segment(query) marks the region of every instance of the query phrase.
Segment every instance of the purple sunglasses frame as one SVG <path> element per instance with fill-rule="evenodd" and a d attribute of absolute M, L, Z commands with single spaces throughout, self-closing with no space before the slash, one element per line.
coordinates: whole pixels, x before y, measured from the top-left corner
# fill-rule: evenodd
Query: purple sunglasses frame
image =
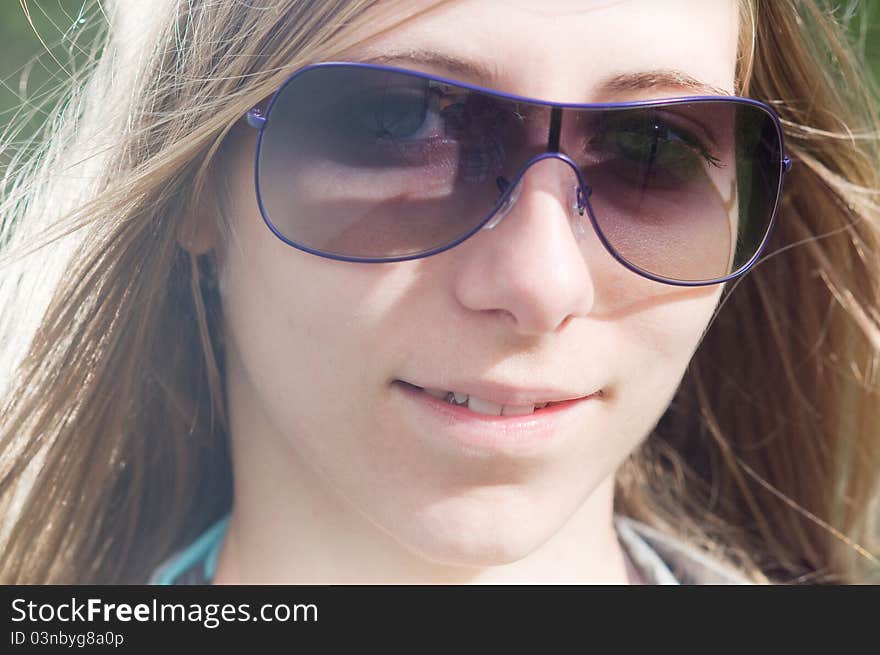
<path fill-rule="evenodd" d="M 791 169 L 792 160 L 785 152 L 784 133 L 778 114 L 769 106 L 757 100 L 735 96 L 697 96 L 610 103 L 558 103 L 506 93 L 444 77 L 404 68 L 362 62 L 330 61 L 311 64 L 294 71 L 272 95 L 264 112 L 259 106 L 251 108 L 245 117 L 247 124 L 258 131 L 255 153 L 254 182 L 258 207 L 265 223 L 275 236 L 285 243 L 302 251 L 329 259 L 359 263 L 387 263 L 425 258 L 448 250 L 465 241 L 482 229 L 493 229 L 496 224 L 488 225 L 516 190 L 519 182 L 531 166 L 546 159 L 555 158 L 564 162 L 572 168 L 578 180 L 576 209 L 582 217 L 586 211 L 593 229 L 606 251 L 624 267 L 641 276 L 657 282 L 677 286 L 693 287 L 720 284 L 744 275 L 752 268 L 762 254 L 775 226 L 786 173 Z M 448 244 L 414 255 L 384 258 L 349 257 L 320 251 L 292 241 L 276 228 L 264 208 L 260 191 L 260 157 L 263 135 L 274 105 L 287 86 L 303 73 L 319 68 L 351 67 L 406 74 L 415 77 L 437 81 L 508 100 L 544 106 L 551 110 L 550 134 L 547 151 L 531 158 L 522 164 L 489 213 L 470 231 Z M 721 101 L 758 107 L 770 116 L 778 134 L 780 155 L 779 168 L 779 181 L 770 220 L 762 240 L 752 257 L 735 271 L 723 277 L 699 281 L 677 280 L 656 275 L 633 264 L 621 256 L 609 242 L 600 228 L 589 201 L 591 189 L 585 182 L 581 170 L 569 156 L 559 150 L 559 132 L 563 109 L 614 109 L 645 106 L 665 106 L 708 102 Z"/>

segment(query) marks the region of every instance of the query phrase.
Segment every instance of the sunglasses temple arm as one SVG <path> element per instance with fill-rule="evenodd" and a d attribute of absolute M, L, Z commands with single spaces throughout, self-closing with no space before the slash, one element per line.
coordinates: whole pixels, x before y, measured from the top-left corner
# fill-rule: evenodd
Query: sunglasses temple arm
<path fill-rule="evenodd" d="M 262 129 L 266 122 L 266 119 L 262 111 L 259 107 L 254 107 L 247 112 L 246 119 L 247 124 L 253 128 L 258 130 Z"/>

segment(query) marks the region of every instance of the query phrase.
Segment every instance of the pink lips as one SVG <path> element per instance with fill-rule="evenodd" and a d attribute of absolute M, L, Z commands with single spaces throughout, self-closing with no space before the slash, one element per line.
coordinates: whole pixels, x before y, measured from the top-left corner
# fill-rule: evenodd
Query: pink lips
<path fill-rule="evenodd" d="M 434 397 L 415 386 L 398 380 L 393 383 L 392 387 L 399 390 L 416 415 L 413 422 L 419 431 L 439 432 L 464 445 L 483 449 L 513 452 L 534 449 L 542 444 L 556 441 L 555 437 L 564 431 L 564 425 L 574 417 L 581 408 L 599 399 L 601 391 L 583 398 L 568 400 L 552 404 L 529 415 L 507 416 L 495 416 L 476 413 L 464 406 L 455 405 Z"/>

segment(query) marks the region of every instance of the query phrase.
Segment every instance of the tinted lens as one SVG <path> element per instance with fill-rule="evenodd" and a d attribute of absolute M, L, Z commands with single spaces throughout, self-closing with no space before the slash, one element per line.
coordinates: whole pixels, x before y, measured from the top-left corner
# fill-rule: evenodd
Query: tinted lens
<path fill-rule="evenodd" d="M 294 78 L 282 89 L 269 111 L 260 146 L 258 185 L 264 213 L 279 232 L 295 243 L 325 253 L 355 258 L 385 258 L 410 256 L 443 247 L 475 230 L 498 202 L 504 183 L 514 172 L 509 165 L 513 134 L 513 106 L 506 100 L 411 75 L 367 68 L 335 66 L 309 69 Z M 532 119 L 546 131 L 546 120 Z M 537 113 L 549 114 L 547 109 L 537 108 Z"/>
<path fill-rule="evenodd" d="M 600 231 L 617 255 L 650 274 L 677 281 L 706 281 L 721 278 L 739 270 L 756 254 L 770 227 L 781 179 L 780 140 L 774 118 L 758 105 L 727 100 L 704 100 L 693 102 L 578 113 L 576 118 L 583 141 L 579 161 L 587 184 L 592 188 L 591 205 Z"/>
<path fill-rule="evenodd" d="M 498 205 L 503 191 L 525 162 L 546 149 L 551 109 L 403 72 L 356 66 L 317 66 L 294 76 L 279 92 L 269 110 L 260 143 L 256 184 L 265 218 L 286 240 L 320 253 L 350 258 L 377 259 L 412 257 L 449 246 L 473 233 Z M 563 115 L 561 149 L 577 163 L 592 194 L 589 201 L 600 233 L 616 256 L 649 274 L 677 281 L 709 281 L 734 273 L 753 257 L 767 233 L 780 184 L 780 138 L 773 117 L 758 105 L 724 99 L 610 108 L 565 109 Z"/>

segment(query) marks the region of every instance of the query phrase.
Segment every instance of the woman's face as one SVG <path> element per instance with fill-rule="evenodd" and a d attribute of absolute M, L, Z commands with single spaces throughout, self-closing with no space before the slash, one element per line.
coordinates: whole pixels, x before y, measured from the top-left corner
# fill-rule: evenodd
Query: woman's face
<path fill-rule="evenodd" d="M 321 258 L 285 245 L 266 228 L 256 204 L 252 178 L 255 135 L 251 130 L 236 147 L 228 172 L 235 237 L 221 253 L 221 290 L 226 322 L 227 370 L 237 476 L 259 477 L 283 459 L 292 471 L 308 471 L 312 481 L 415 553 L 434 561 L 476 566 L 517 560 L 547 541 L 600 488 L 609 489 L 618 465 L 645 439 L 666 409 L 718 301 L 721 287 L 680 288 L 649 281 L 625 269 L 600 247 L 593 231 L 578 241 L 565 189 L 576 181 L 570 168 L 554 159 L 529 168 L 519 200 L 499 224 L 436 256 L 397 263 L 359 264 Z M 493 73 L 491 79 L 475 79 L 437 64 L 400 60 L 393 63 L 525 96 L 568 103 L 699 95 L 649 72 L 676 72 L 733 93 L 738 21 L 736 0 L 529 1 L 463 0 L 438 8 L 335 59 L 354 59 L 416 49 L 479 64 Z M 563 408 L 520 417 L 488 417 L 437 403 L 399 381 L 433 389 L 474 392 L 476 396 L 517 401 L 587 397 Z M 273 463 L 261 462 L 260 453 L 272 453 Z"/>

